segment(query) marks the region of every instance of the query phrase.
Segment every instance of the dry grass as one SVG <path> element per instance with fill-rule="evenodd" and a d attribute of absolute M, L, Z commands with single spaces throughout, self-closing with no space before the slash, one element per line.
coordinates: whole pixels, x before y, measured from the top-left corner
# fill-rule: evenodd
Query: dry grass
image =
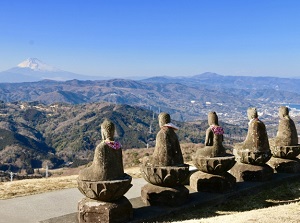
<path fill-rule="evenodd" d="M 77 183 L 76 181 L 77 175 L 70 175 L 72 176 L 55 177 L 36 179 L 30 179 L 8 182 L 1 182 L 0 185 L 0 199 L 7 199 L 17 197 L 24 196 L 41 193 L 51 191 L 77 187 Z"/>
<path fill-rule="evenodd" d="M 164 222 L 200 223 L 215 223 L 219 222 L 226 223 L 242 223 L 257 222 L 266 223 L 273 222 L 277 223 L 300 222 L 299 218 L 300 212 L 300 181 L 294 182 L 286 182 L 283 184 L 274 188 L 261 191 L 257 194 L 250 195 L 233 198 L 220 205 L 207 207 L 208 208 L 195 208 L 187 212 L 185 212 L 165 218 Z"/>
<path fill-rule="evenodd" d="M 78 167 L 80 168 L 65 169 L 61 169 L 52 171 L 52 177 L 47 178 L 35 179 L 31 179 L 21 180 L 9 182 L 0 182 L 0 200 L 36 194 L 41 193 L 58 190 L 70 188 L 77 188 L 77 183 L 76 179 L 78 176 L 78 171 L 84 167 Z M 125 172 L 135 178 L 141 177 L 140 170 L 139 172 L 139 167 L 132 167 L 125 169 Z M 77 175 L 72 175 L 68 176 L 69 173 Z"/>
<path fill-rule="evenodd" d="M 150 148 L 144 148 L 134 149 L 136 148 L 131 149 L 123 150 L 123 164 L 125 168 L 128 168 L 137 166 L 141 163 L 141 159 L 145 156 L 150 156 L 154 153 L 154 148 L 152 147 Z M 196 150 L 199 148 L 203 147 L 203 144 L 185 143 L 183 143 L 179 146 L 181 146 L 182 154 L 184 159 L 184 163 L 191 162 L 192 158 L 192 155 L 195 154 Z"/>
<path fill-rule="evenodd" d="M 295 203 L 287 204 L 274 207 L 259 209 L 243 212 L 239 212 L 231 214 L 224 215 L 222 214 L 219 216 L 208 218 L 203 218 L 185 221 L 178 221 L 172 223 L 216 223 L 220 222 L 225 223 L 250 223 L 254 222 L 261 223 L 299 223 L 300 205 L 300 201 Z"/>

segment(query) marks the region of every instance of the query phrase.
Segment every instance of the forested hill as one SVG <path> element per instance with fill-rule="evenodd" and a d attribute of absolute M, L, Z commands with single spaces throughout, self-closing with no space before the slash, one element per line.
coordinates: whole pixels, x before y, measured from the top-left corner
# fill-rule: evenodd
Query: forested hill
<path fill-rule="evenodd" d="M 124 149 L 137 148 L 145 148 L 148 142 L 148 146 L 154 146 L 155 142 L 155 138 L 158 128 L 157 114 L 152 111 L 139 108 L 127 105 L 118 105 L 106 102 L 75 105 L 61 103 L 57 103 L 49 105 L 40 104 L 36 102 L 24 102 L 6 103 L 2 102 L 0 105 L 0 138 L 1 142 L 0 153 L 0 170 L 15 169 L 27 169 L 40 167 L 47 161 L 51 167 L 57 167 L 63 163 L 84 160 L 91 160 L 94 149 L 101 139 L 100 125 L 106 117 L 116 124 L 116 140 L 120 141 Z M 207 126 L 206 120 L 195 123 L 188 123 L 178 122 L 174 120 L 173 122 L 181 128 L 177 133 L 181 143 L 187 142 L 200 143 L 204 142 L 205 133 Z M 223 124 L 226 134 L 235 136 L 244 135 L 246 130 L 229 124 Z"/>

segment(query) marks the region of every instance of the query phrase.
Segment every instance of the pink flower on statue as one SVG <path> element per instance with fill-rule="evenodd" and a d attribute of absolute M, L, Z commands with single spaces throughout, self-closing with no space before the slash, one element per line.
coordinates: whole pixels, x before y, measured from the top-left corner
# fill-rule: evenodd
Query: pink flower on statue
<path fill-rule="evenodd" d="M 220 126 L 215 126 L 213 125 L 210 127 L 214 134 L 217 135 L 223 135 L 224 133 L 224 131 L 222 127 Z"/>
<path fill-rule="evenodd" d="M 121 148 L 122 147 L 120 143 L 116 141 L 107 141 L 109 142 L 105 142 L 109 147 L 115 150 L 117 150 Z"/>

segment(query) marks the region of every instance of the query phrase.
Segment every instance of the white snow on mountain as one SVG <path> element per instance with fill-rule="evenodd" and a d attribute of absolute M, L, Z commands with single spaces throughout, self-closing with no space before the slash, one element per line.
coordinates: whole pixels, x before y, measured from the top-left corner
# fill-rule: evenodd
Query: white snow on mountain
<path fill-rule="evenodd" d="M 63 71 L 59 69 L 44 63 L 45 62 L 43 62 L 36 58 L 28 58 L 28 59 L 18 64 L 17 67 L 24 68 L 30 68 L 32 70 L 37 71 L 50 72 L 54 72 Z"/>
<path fill-rule="evenodd" d="M 47 64 L 36 58 L 28 58 L 28 59 L 18 64 L 17 66 L 5 71 L 0 72 L 0 83 L 8 83 L 31 82 L 39 81 L 47 79 L 50 80 L 63 81 L 76 79 L 79 80 L 95 80 L 104 79 L 104 78 L 93 76 L 88 76 L 75 73 L 62 70 L 55 67 Z"/>

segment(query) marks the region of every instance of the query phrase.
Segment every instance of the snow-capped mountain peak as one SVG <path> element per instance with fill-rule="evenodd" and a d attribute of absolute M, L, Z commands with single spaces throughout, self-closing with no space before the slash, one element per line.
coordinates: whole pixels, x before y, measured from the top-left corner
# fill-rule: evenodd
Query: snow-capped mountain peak
<path fill-rule="evenodd" d="M 35 71 L 52 72 L 62 71 L 52 66 L 46 64 L 39 60 L 40 59 L 34 58 L 28 58 L 28 59 L 18 64 L 17 67 L 22 68 L 28 68 Z"/>
<path fill-rule="evenodd" d="M 80 80 L 98 80 L 103 78 L 96 77 L 83 75 L 75 73 L 62 70 L 55 67 L 47 64 L 43 62 L 36 58 L 28 58 L 28 59 L 20 63 L 15 67 L 9 69 L 5 71 L 0 72 L 0 83 L 10 83 L 31 82 L 40 81 L 45 79 L 50 80 L 60 81 L 73 80 L 75 79 Z"/>

